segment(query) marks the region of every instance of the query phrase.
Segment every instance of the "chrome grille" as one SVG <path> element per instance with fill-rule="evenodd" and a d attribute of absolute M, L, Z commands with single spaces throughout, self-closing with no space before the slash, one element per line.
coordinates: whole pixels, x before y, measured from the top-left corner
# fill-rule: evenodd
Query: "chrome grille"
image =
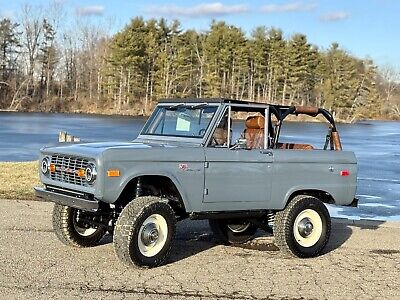
<path fill-rule="evenodd" d="M 87 159 L 76 157 L 61 155 L 51 155 L 51 164 L 54 164 L 56 167 L 55 172 L 50 172 L 50 178 L 53 180 L 83 186 L 89 186 L 88 182 L 86 181 L 84 177 L 79 177 L 77 173 L 78 169 L 86 169 L 89 162 Z"/>

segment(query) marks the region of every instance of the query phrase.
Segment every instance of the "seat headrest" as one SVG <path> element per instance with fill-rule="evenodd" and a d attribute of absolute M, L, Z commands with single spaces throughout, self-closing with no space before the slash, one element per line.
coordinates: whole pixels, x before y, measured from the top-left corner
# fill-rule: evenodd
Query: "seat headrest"
<path fill-rule="evenodd" d="M 248 116 L 245 123 L 247 129 L 263 129 L 265 124 L 265 120 L 263 116 Z"/>

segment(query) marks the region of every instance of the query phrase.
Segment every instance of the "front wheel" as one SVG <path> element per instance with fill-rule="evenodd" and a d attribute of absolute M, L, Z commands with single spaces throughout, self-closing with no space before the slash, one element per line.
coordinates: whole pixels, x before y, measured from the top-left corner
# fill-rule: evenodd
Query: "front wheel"
<path fill-rule="evenodd" d="M 167 257 L 171 248 L 176 229 L 176 217 L 174 212 L 170 205 L 162 201 L 159 197 L 145 196 L 139 197 L 133 200 L 123 209 L 116 223 L 113 242 L 115 251 L 119 259 L 127 265 L 131 266 L 135 265 L 141 267 L 155 267 L 161 265 Z"/>
<path fill-rule="evenodd" d="M 318 256 L 322 252 L 329 240 L 331 228 L 331 222 L 329 212 L 323 203 L 315 197 L 309 196 L 295 196 L 283 211 L 276 213 L 274 227 L 274 232 L 275 242 L 282 252 L 290 256 L 295 256 L 305 258 Z"/>
<path fill-rule="evenodd" d="M 226 245 L 233 244 L 241 244 L 246 242 L 252 239 L 257 230 L 257 227 L 247 220 L 234 220 L 214 219 L 210 219 L 209 222 L 210 227 L 216 238 L 221 242 Z"/>
<path fill-rule="evenodd" d="M 72 207 L 56 204 L 55 204 L 53 209 L 52 222 L 54 231 L 61 242 L 67 245 L 77 247 L 90 247 L 98 245 L 101 239 L 102 239 L 106 232 L 105 228 L 101 227 L 93 227 L 84 221 L 84 215 L 88 213 Z"/>

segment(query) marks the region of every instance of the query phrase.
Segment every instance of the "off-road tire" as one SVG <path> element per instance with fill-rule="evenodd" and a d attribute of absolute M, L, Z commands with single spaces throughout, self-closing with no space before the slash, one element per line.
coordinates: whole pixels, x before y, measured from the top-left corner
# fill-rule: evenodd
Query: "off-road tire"
<path fill-rule="evenodd" d="M 71 207 L 58 204 L 55 204 L 53 209 L 52 220 L 53 229 L 56 235 L 61 242 L 66 245 L 76 247 L 90 247 L 97 246 L 107 231 L 102 227 L 97 227 L 92 234 L 86 236 L 79 233 L 76 229 L 74 224 L 74 220 L 77 209 Z"/>
<path fill-rule="evenodd" d="M 242 244 L 247 242 L 253 238 L 258 228 L 254 224 L 250 223 L 248 228 L 242 232 L 234 232 L 227 226 L 235 222 L 231 220 L 219 219 L 209 219 L 209 225 L 214 235 L 218 241 L 225 245 L 236 244 Z"/>
<path fill-rule="evenodd" d="M 311 196 L 299 195 L 292 199 L 284 210 L 276 213 L 274 227 L 274 233 L 275 243 L 286 257 L 291 257 L 296 256 L 302 258 L 314 257 L 320 255 L 329 240 L 331 229 L 331 221 L 329 213 L 326 207 L 321 201 L 316 198 Z M 316 236 L 318 239 L 314 245 L 303 247 L 295 238 L 295 227 L 296 218 L 306 211 L 317 212 L 321 222 L 321 234 Z"/>
<path fill-rule="evenodd" d="M 129 266 L 146 267 L 155 267 L 161 265 L 169 255 L 176 230 L 176 215 L 170 205 L 157 197 L 151 196 L 145 196 L 136 198 L 126 205 L 122 211 L 116 223 L 114 231 L 113 245 L 118 258 L 125 264 Z M 158 215 L 162 217 L 166 223 L 167 229 L 166 239 L 160 251 L 150 257 L 144 255 L 139 246 L 140 231 L 143 230 L 144 222 L 153 215 Z"/>

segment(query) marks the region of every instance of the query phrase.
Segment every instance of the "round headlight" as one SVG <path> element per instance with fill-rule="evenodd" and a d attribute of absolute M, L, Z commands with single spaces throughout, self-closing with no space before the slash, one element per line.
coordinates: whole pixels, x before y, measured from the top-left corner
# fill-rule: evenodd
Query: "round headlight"
<path fill-rule="evenodd" d="M 44 157 L 41 163 L 41 170 L 43 174 L 47 175 L 49 172 L 50 165 L 50 161 L 49 157 L 45 157 L 45 159 Z"/>
<path fill-rule="evenodd" d="M 96 166 L 92 163 L 89 163 L 85 170 L 85 178 L 87 182 L 92 183 L 96 180 L 97 174 Z"/>

